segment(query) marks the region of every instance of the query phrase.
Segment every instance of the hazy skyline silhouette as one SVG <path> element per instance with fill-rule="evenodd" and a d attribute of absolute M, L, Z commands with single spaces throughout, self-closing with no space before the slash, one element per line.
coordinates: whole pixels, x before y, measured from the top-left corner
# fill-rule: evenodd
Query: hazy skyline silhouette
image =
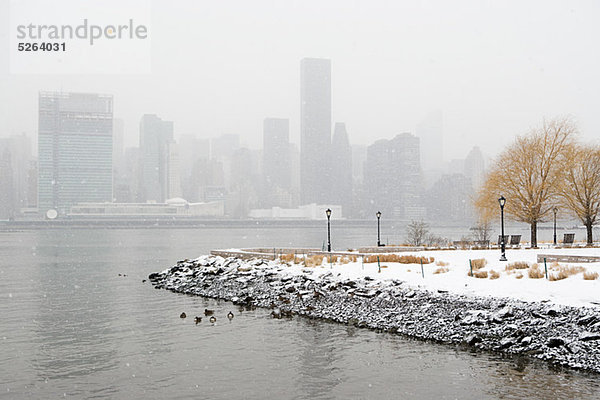
<path fill-rule="evenodd" d="M 595 49 L 600 30 L 595 22 L 600 12 L 600 4 L 592 1 L 554 2 L 543 1 L 490 3 L 437 1 L 405 4 L 382 2 L 284 2 L 266 1 L 214 3 L 182 1 L 176 5 L 153 1 L 149 35 L 152 42 L 152 74 L 133 75 L 10 75 L 7 58 L 0 61 L 1 137 L 24 132 L 35 140 L 37 136 L 37 91 L 53 90 L 114 94 L 115 117 L 125 119 L 125 146 L 137 146 L 141 116 L 152 112 L 174 122 L 175 138 L 191 134 L 203 139 L 224 134 L 239 134 L 243 146 L 261 148 L 264 117 L 290 118 L 290 141 L 300 143 L 300 60 L 305 57 L 330 58 L 332 67 L 332 121 L 345 122 L 351 144 L 370 144 L 378 138 L 391 138 L 402 132 L 415 132 L 416 125 L 432 110 L 443 110 L 444 159 L 464 158 L 473 144 L 478 144 L 486 155 L 494 155 L 515 136 L 539 124 L 544 117 L 573 114 L 585 139 L 597 139 L 600 123 L 595 115 L 600 106 L 597 94 L 600 90 L 600 57 Z M 0 5 L 0 24 L 8 27 L 8 1 Z M 7 55 L 8 31 L 0 32 L 0 50 Z M 108 62 L 119 62 L 117 56 Z M 56 13 L 67 12 L 57 7 Z"/>

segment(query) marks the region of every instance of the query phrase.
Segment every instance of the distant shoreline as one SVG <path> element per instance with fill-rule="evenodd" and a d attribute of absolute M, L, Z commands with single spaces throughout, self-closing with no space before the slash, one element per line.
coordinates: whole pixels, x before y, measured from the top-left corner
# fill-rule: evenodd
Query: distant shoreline
<path fill-rule="evenodd" d="M 0 231 L 15 230 L 75 228 L 75 229 L 92 228 L 114 229 L 159 228 L 188 228 L 193 229 L 197 228 L 252 227 L 285 228 L 295 227 L 312 228 L 322 228 L 327 220 L 257 219 L 174 219 L 167 218 L 139 219 L 69 219 L 0 221 Z M 374 228 L 376 223 L 372 220 L 344 219 L 332 220 L 332 224 L 345 227 L 363 227 Z M 391 227 L 398 226 L 404 226 L 410 222 L 404 220 L 386 221 L 386 225 Z M 468 227 L 456 225 L 443 225 L 439 227 L 451 229 L 469 229 Z"/>

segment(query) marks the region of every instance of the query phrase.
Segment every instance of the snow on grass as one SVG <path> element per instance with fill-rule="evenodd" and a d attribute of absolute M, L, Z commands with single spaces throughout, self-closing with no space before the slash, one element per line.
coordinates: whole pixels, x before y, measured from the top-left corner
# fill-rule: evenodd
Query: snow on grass
<path fill-rule="evenodd" d="M 420 264 L 415 263 L 381 262 L 381 270 L 377 263 L 362 263 L 360 257 L 354 261 L 346 259 L 329 264 L 326 257 L 320 264 L 307 268 L 302 264 L 291 264 L 286 270 L 292 274 L 299 274 L 311 270 L 311 275 L 317 277 L 331 272 L 336 279 L 358 279 L 368 276 L 377 280 L 401 280 L 411 285 L 434 291 L 438 290 L 473 296 L 509 297 L 526 301 L 548 301 L 552 303 L 576 306 L 600 306 L 600 279 L 590 279 L 600 273 L 600 263 L 547 263 L 549 280 L 545 278 L 544 263 L 537 264 L 537 254 L 550 254 L 600 256 L 600 249 L 592 248 L 579 249 L 523 249 L 506 251 L 508 262 L 499 261 L 500 254 L 499 250 L 469 250 L 429 251 L 410 253 L 402 253 L 402 256 L 433 257 L 436 261 L 423 265 L 423 278 Z M 476 263 L 473 274 L 478 274 L 480 278 L 470 276 L 469 260 L 484 259 Z"/>

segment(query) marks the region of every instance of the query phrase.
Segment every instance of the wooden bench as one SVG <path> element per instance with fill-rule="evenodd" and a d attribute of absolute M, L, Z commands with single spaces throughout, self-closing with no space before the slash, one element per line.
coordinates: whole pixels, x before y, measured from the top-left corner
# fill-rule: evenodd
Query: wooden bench
<path fill-rule="evenodd" d="M 517 247 L 520 245 L 521 235 L 511 235 L 510 238 L 510 243 L 509 243 L 511 247 Z"/>
<path fill-rule="evenodd" d="M 574 233 L 565 233 L 563 239 L 563 245 L 573 246 L 575 235 Z"/>
<path fill-rule="evenodd" d="M 509 240 L 510 235 L 504 235 L 504 244 L 508 246 Z M 498 246 L 500 246 L 502 242 L 502 235 L 498 235 L 498 243 L 497 241 Z"/>

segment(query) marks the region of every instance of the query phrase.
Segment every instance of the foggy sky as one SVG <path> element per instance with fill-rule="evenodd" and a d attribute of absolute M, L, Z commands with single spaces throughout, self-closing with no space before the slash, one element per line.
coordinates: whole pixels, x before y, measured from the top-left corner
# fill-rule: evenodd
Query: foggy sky
<path fill-rule="evenodd" d="M 115 116 L 125 119 L 125 145 L 138 145 L 140 117 L 149 112 L 175 122 L 175 137 L 188 134 L 206 137 L 239 133 L 242 143 L 254 149 L 262 146 L 262 120 L 267 117 L 290 118 L 290 139 L 299 144 L 300 84 L 300 60 L 306 56 L 332 59 L 332 122 L 345 122 L 351 144 L 371 144 L 374 140 L 414 131 L 416 124 L 432 110 L 441 109 L 444 115 L 444 159 L 464 158 L 473 145 L 479 145 L 486 154 L 493 155 L 515 135 L 539 124 L 543 117 L 572 114 L 586 139 L 600 138 L 600 53 L 598 49 L 600 1 L 425 1 L 421 2 L 367 1 L 210 1 L 184 0 L 152 2 L 153 19 L 149 32 L 152 42 L 152 74 L 136 75 L 9 75 L 8 57 L 0 57 L 0 137 L 24 132 L 33 138 L 37 136 L 37 91 L 54 90 L 108 93 L 114 95 Z M 8 53 L 8 1 L 0 0 L 0 52 Z"/>

